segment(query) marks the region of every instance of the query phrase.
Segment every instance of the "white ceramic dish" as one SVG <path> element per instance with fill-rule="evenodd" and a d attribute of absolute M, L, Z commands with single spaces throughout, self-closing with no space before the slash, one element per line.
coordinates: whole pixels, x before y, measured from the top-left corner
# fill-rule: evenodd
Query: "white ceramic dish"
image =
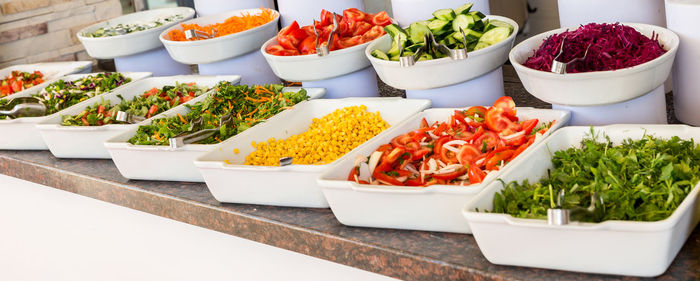
<path fill-rule="evenodd" d="M 110 155 L 104 145 L 105 141 L 133 127 L 137 127 L 141 124 L 150 123 L 150 118 L 138 124 L 110 124 L 102 126 L 61 126 L 62 116 L 78 114 L 91 104 L 82 104 L 62 111 L 60 115 L 53 115 L 39 123 L 37 127 L 49 149 L 54 156 L 60 158 L 86 158 L 109 159 Z M 111 104 L 117 104 L 122 101 L 116 95 L 120 95 L 126 100 L 130 100 L 153 88 L 161 88 L 168 85 L 174 86 L 176 82 L 183 83 L 189 83 L 193 82 L 200 86 L 212 88 L 220 81 L 229 81 L 236 84 L 241 80 L 239 75 L 223 76 L 208 76 L 191 75 L 187 76 L 157 77 L 143 79 L 112 92 L 102 95 L 103 100 L 110 100 Z M 190 104 L 196 102 L 194 98 L 185 104 Z M 162 113 L 167 115 L 173 108 Z M 208 92 L 201 95 L 206 96 Z"/>
<path fill-rule="evenodd" d="M 35 117 L 27 117 L 9 120 L 0 120 L 0 135 L 9 136 L 13 136 L 0 139 L 0 149 L 19 150 L 43 150 L 48 149 L 35 124 L 61 114 L 66 110 L 76 107 L 89 105 L 94 103 L 101 96 L 97 96 L 79 103 L 73 106 L 47 116 Z M 132 79 L 132 82 L 151 76 L 150 72 L 121 72 L 127 77 Z M 24 91 L 20 94 L 11 95 L 12 98 L 23 97 L 28 97 L 41 91 L 44 87 L 33 87 Z M 74 74 L 61 77 L 64 81 L 73 81 L 84 77 L 91 74 Z M 131 83 L 130 82 L 113 89 L 115 91 Z M 48 82 L 50 83 L 59 79 L 55 79 Z"/>
<path fill-rule="evenodd" d="M 196 158 L 209 151 L 215 149 L 218 144 L 189 144 L 177 149 L 172 149 L 168 146 L 132 145 L 127 141 L 136 134 L 138 127 L 132 127 L 123 133 L 108 140 L 104 144 L 120 172 L 125 178 L 143 180 L 186 181 L 203 183 L 204 179 L 193 163 Z M 165 118 L 179 114 L 183 115 L 190 111 L 185 106 L 172 109 L 168 114 L 161 113 L 151 119 Z M 325 89 L 319 88 L 305 88 L 310 98 L 315 99 L 322 97 L 325 93 Z M 275 119 L 284 118 L 283 112 L 272 117 L 265 122 L 243 132 L 244 133 L 252 129 L 265 124 Z M 296 91 L 300 88 L 286 88 L 285 91 Z M 193 100 L 198 101 L 205 99 L 201 96 Z M 290 110 L 295 109 L 301 102 Z"/>
<path fill-rule="evenodd" d="M 392 126 L 398 124 L 404 120 L 430 106 L 430 100 L 414 100 L 398 98 L 347 98 L 342 99 L 309 101 L 277 119 L 260 125 L 222 143 L 218 148 L 198 158 L 195 164 L 203 176 L 213 196 L 220 202 L 318 208 L 325 208 L 329 206 L 316 180 L 321 173 L 331 166 L 355 154 L 354 150 L 330 164 L 322 165 L 293 165 L 282 167 L 254 166 L 244 165 L 245 157 L 254 151 L 251 142 L 266 141 L 270 138 L 283 139 L 306 131 L 313 118 L 319 118 L 341 108 L 357 105 L 366 105 L 369 112 L 379 112 L 384 120 Z M 233 153 L 234 148 L 241 151 L 237 154 Z M 384 135 L 386 131 L 379 135 Z"/>
<path fill-rule="evenodd" d="M 270 45 L 278 44 L 276 37 L 267 41 L 260 49 L 271 68 L 275 74 L 282 79 L 290 81 L 313 81 L 329 79 L 351 73 L 368 67 L 371 64 L 364 54 L 366 47 L 372 42 L 390 36 L 386 34 L 372 41 L 348 48 L 330 52 L 327 56 L 321 57 L 316 54 L 293 56 L 277 56 L 269 54 L 264 50 Z M 301 69 L 305 71 L 298 71 Z"/>
<path fill-rule="evenodd" d="M 365 50 L 365 55 L 369 60 L 382 81 L 397 89 L 420 90 L 444 87 L 467 81 L 490 72 L 503 65 L 508 59 L 509 53 L 519 29 L 518 23 L 508 18 L 499 16 L 490 15 L 485 18 L 507 22 L 514 28 L 512 34 L 506 39 L 492 46 L 479 50 L 469 52 L 467 60 L 453 60 L 449 58 L 444 58 L 417 62 L 413 67 L 401 67 L 399 61 L 389 61 L 376 58 L 371 55 L 372 50 L 379 49 L 386 52 L 391 48 L 391 36 L 386 36 L 373 41 Z"/>
<path fill-rule="evenodd" d="M 191 19 L 194 15 L 194 9 L 186 7 L 175 7 L 143 11 L 125 15 L 89 26 L 79 31 L 77 36 L 91 57 L 99 59 L 107 59 L 138 54 L 150 50 L 160 48 L 162 45 L 158 38 L 159 34 L 164 30 L 185 20 Z M 158 27 L 136 32 L 121 35 L 105 37 L 87 37 L 82 34 L 91 33 L 103 27 L 113 26 L 117 24 L 130 24 L 142 22 L 146 22 L 174 15 L 182 15 L 182 19 L 167 23 Z"/>
<path fill-rule="evenodd" d="M 493 195 L 502 189 L 502 183 L 494 182 L 468 203 L 463 213 L 484 256 L 491 262 L 497 264 L 535 267 L 593 273 L 628 275 L 651 277 L 664 273 L 700 219 L 699 188 L 695 187 L 671 216 L 667 219 L 655 222 L 607 221 L 600 223 L 583 223 L 575 222 L 562 226 L 549 226 L 545 220 L 515 218 L 509 215 L 484 212 L 492 209 Z M 590 131 L 590 127 L 567 127 L 556 132 L 534 148 L 524 157 L 513 162 L 500 178 L 506 182 L 528 180 L 534 183 L 547 174 L 547 170 L 552 167 L 551 158 L 553 152 L 579 145 L 581 139 Z M 646 133 L 667 139 L 673 136 L 678 136 L 684 139 L 700 140 L 700 129 L 683 125 L 613 125 L 602 127 L 594 127 L 596 131 L 606 133 L 616 145 L 626 138 L 640 139 Z M 476 207 L 482 212 L 475 212 Z"/>
<path fill-rule="evenodd" d="M 649 38 L 654 33 L 667 51 L 665 54 L 649 62 L 632 67 L 611 71 L 559 74 L 527 68 L 522 64 L 538 49 L 545 39 L 554 34 L 576 29 L 576 27 L 563 28 L 550 31 L 531 37 L 514 47 L 510 53 L 509 58 L 525 88 L 532 95 L 542 100 L 553 104 L 587 106 L 612 104 L 629 100 L 651 92 L 666 81 L 670 73 L 679 44 L 679 37 L 673 32 L 667 29 L 652 25 L 633 23 L 622 23 L 633 28 Z"/>
<path fill-rule="evenodd" d="M 46 81 L 33 87 L 43 88 L 47 86 L 49 81 L 66 75 L 78 73 L 89 73 L 92 68 L 92 61 L 75 61 L 73 62 L 54 62 L 30 64 L 15 65 L 0 69 L 0 78 L 4 79 L 10 75 L 12 71 L 19 71 L 32 73 L 35 71 L 40 71 L 44 76 L 43 80 Z M 23 93 L 26 89 L 8 96 L 10 99 L 14 95 Z"/>
<path fill-rule="evenodd" d="M 381 145 L 388 143 L 394 138 L 418 128 L 423 117 L 430 123 L 447 121 L 453 115 L 455 108 L 429 109 L 388 130 L 385 134 L 364 144 L 318 178 L 318 182 L 336 217 L 343 224 L 353 226 L 391 228 L 415 230 L 467 233 L 471 232 L 461 213 L 466 203 L 500 175 L 501 171 L 489 172 L 482 183 L 468 186 L 436 185 L 425 187 L 383 186 L 379 185 L 362 185 L 347 180 L 348 173 L 354 165 L 354 161 L 357 156 L 368 156 Z M 534 143 L 539 143 L 552 132 L 565 125 L 571 116 L 567 111 L 527 108 L 518 108 L 518 116 L 522 119 L 538 118 L 542 122 L 556 121 L 550 130 Z"/>
<path fill-rule="evenodd" d="M 186 64 L 206 64 L 224 60 L 239 56 L 256 50 L 269 38 L 276 36 L 277 32 L 277 23 L 279 20 L 279 12 L 273 11 L 275 15 L 275 19 L 263 25 L 247 30 L 236 33 L 210 39 L 193 41 L 171 41 L 168 32 L 175 29 L 183 29 L 180 25 L 174 26 L 162 32 L 159 37 L 161 41 L 168 51 L 171 57 L 176 61 Z M 261 13 L 262 9 L 247 9 L 243 10 L 228 11 L 224 13 L 196 18 L 182 23 L 185 24 L 198 24 L 201 26 L 223 22 L 230 17 L 236 15 Z"/>

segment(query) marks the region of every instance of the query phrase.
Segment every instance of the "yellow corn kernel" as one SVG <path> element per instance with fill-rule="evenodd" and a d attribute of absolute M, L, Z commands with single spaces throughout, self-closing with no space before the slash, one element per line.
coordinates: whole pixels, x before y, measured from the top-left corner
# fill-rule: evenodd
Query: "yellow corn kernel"
<path fill-rule="evenodd" d="M 237 148 L 236 148 L 233 150 L 234 154 L 239 154 L 240 152 L 241 151 Z"/>

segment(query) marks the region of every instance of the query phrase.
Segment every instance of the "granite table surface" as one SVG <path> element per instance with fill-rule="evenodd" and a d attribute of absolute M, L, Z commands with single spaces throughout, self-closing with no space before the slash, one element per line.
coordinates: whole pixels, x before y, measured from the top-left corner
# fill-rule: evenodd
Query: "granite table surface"
<path fill-rule="evenodd" d="M 122 177 L 111 160 L 56 159 L 49 151 L 6 151 L 0 151 L 0 173 L 134 209 L 274 246 L 369 271 L 405 280 L 643 280 L 643 278 L 590 274 L 498 265 L 492 264 L 483 257 L 472 235 L 431 232 L 349 227 L 340 224 L 329 209 L 294 208 L 222 203 L 216 201 L 203 183 L 144 181 L 129 180 Z M 655 279 L 664 280 L 700 280 L 700 226 L 692 233 L 667 271 Z M 514 97 L 517 105 L 550 108 L 548 104 L 538 100 L 526 93 L 510 66 L 505 66 L 504 73 L 506 94 Z M 381 86 L 383 95 L 401 95 L 398 91 Z M 670 123 L 677 123 L 670 113 Z"/>

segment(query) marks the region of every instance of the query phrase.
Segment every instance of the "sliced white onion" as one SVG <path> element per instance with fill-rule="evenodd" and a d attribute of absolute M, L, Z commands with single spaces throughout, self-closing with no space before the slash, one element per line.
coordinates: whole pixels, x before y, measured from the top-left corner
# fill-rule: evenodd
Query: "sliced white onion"
<path fill-rule="evenodd" d="M 448 165 L 446 164 L 440 160 L 437 160 L 437 164 L 438 163 L 440 167 L 444 167 Z"/>
<path fill-rule="evenodd" d="M 457 170 L 463 166 L 460 164 L 452 164 L 447 166 L 442 168 L 443 169 L 438 170 L 436 174 L 442 174 L 456 171 Z"/>
<path fill-rule="evenodd" d="M 354 162 L 354 166 L 357 166 L 361 164 L 359 163 L 367 162 L 368 158 L 363 155 L 357 155 Z"/>
<path fill-rule="evenodd" d="M 379 151 L 374 151 L 370 156 L 369 163 L 368 163 L 370 175 L 373 174 L 374 171 L 383 153 Z"/>
<path fill-rule="evenodd" d="M 453 147 L 449 145 L 443 145 L 443 149 L 444 148 L 455 153 L 459 153 L 460 151 L 460 149 Z"/>
<path fill-rule="evenodd" d="M 409 178 L 406 176 L 402 176 L 395 179 L 401 182 L 403 182 L 407 180 Z"/>
<path fill-rule="evenodd" d="M 461 145 L 467 144 L 467 142 L 463 140 L 451 140 L 453 141 L 449 141 L 443 144 L 443 146 Z"/>
<path fill-rule="evenodd" d="M 535 135 L 535 139 L 534 142 L 537 142 L 538 140 L 538 139 L 542 138 L 543 135 L 541 133 L 537 132 Z"/>
<path fill-rule="evenodd" d="M 432 131 L 429 131 L 427 132 L 430 137 L 434 140 L 439 138 L 440 137 L 434 134 L 433 133 Z"/>
<path fill-rule="evenodd" d="M 510 140 L 521 136 L 525 134 L 525 131 L 522 131 L 515 133 L 505 136 L 501 136 L 502 139 L 505 140 Z"/>
<path fill-rule="evenodd" d="M 467 180 L 468 178 L 468 174 L 466 173 L 463 175 L 456 178 L 462 180 Z"/>
<path fill-rule="evenodd" d="M 485 160 L 485 158 L 482 158 L 478 160 L 474 163 L 477 165 L 481 165 Z"/>
<path fill-rule="evenodd" d="M 354 181 L 357 183 L 359 183 L 359 180 L 358 175 L 354 175 Z"/>
<path fill-rule="evenodd" d="M 359 179 L 365 181 L 369 182 L 371 179 L 371 174 L 368 163 L 362 162 L 361 162 L 359 166 Z"/>
<path fill-rule="evenodd" d="M 412 164 L 408 164 L 404 167 L 407 168 L 405 169 L 413 173 L 414 175 L 418 175 L 419 173 L 417 169 Z"/>
<path fill-rule="evenodd" d="M 437 171 L 438 165 L 438 164 L 433 157 L 428 162 L 429 171 L 433 171 L 431 172 Z"/>
<path fill-rule="evenodd" d="M 431 143 L 425 142 L 420 142 L 419 144 L 422 146 L 427 146 Z"/>

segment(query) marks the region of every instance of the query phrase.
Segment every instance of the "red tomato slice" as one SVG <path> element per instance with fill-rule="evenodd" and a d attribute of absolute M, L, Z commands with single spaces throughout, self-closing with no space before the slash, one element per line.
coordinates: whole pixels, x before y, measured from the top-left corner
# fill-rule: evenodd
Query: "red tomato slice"
<path fill-rule="evenodd" d="M 459 162 L 457 155 L 458 154 L 452 151 L 451 151 L 444 147 L 444 143 L 441 147 L 440 156 L 440 158 L 444 163 L 449 164 L 454 164 Z"/>
<path fill-rule="evenodd" d="M 482 153 L 479 148 L 476 147 L 476 145 L 468 144 L 464 144 L 461 148 L 459 153 L 457 157 L 459 161 L 460 164 L 465 165 L 471 164 L 475 162 L 477 159 Z"/>
<path fill-rule="evenodd" d="M 391 23 L 391 19 L 385 11 L 382 11 L 373 16 L 371 20 L 372 24 L 383 27 L 390 24 Z"/>
<path fill-rule="evenodd" d="M 349 23 L 356 23 L 364 20 L 366 15 L 365 14 L 365 13 L 356 8 L 350 8 L 343 11 L 343 18 L 348 20 Z"/>
<path fill-rule="evenodd" d="M 537 119 L 531 119 L 523 121 L 521 124 L 520 124 L 525 132 L 526 135 L 529 135 L 539 122 L 539 120 Z"/>
<path fill-rule="evenodd" d="M 491 131 L 485 131 L 481 136 L 474 141 L 474 143 L 480 151 L 484 152 L 487 152 L 493 150 L 499 142 L 500 138 L 497 134 Z M 483 150 L 484 144 L 485 142 L 486 144 L 486 149 L 485 151 Z"/>
<path fill-rule="evenodd" d="M 355 176 L 358 176 L 359 174 L 359 166 L 356 166 L 352 168 L 348 176 L 347 180 L 350 181 L 356 181 Z"/>
<path fill-rule="evenodd" d="M 419 179 L 421 178 L 410 178 L 403 183 L 407 186 L 422 186 L 425 184 Z"/>
<path fill-rule="evenodd" d="M 428 154 L 432 152 L 432 149 L 431 149 L 427 147 L 421 147 L 421 148 L 417 150 L 412 153 L 412 161 L 417 161 L 422 160 L 423 157 Z"/>
<path fill-rule="evenodd" d="M 391 144 L 395 147 L 405 148 L 408 143 L 414 142 L 414 139 L 409 134 L 406 134 L 395 137 L 396 138 L 392 139 Z"/>
<path fill-rule="evenodd" d="M 521 126 L 505 116 L 505 113 L 503 109 L 499 107 L 491 107 L 486 114 L 485 122 L 488 127 L 492 130 L 496 132 L 504 132 L 505 130 L 506 135 L 520 131 Z"/>
<path fill-rule="evenodd" d="M 299 50 L 302 55 L 313 54 L 317 53 L 316 52 L 316 37 L 314 35 L 306 37 L 299 45 Z"/>
<path fill-rule="evenodd" d="M 509 112 L 515 110 L 515 103 L 511 97 L 507 96 L 503 96 L 498 99 L 494 102 L 493 107 L 495 107 L 502 108 L 505 112 Z"/>
<path fill-rule="evenodd" d="M 12 89 L 14 92 L 18 92 L 21 91 L 23 86 L 21 81 L 13 80 L 10 85 Z"/>
<path fill-rule="evenodd" d="M 363 42 L 368 42 L 378 38 L 382 36 L 386 33 L 383 27 L 379 26 L 374 26 L 368 31 L 363 34 L 362 39 Z"/>
<path fill-rule="evenodd" d="M 333 23 L 333 13 L 324 9 L 321 11 L 320 18 L 320 24 L 324 26 L 329 25 Z"/>
<path fill-rule="evenodd" d="M 514 146 L 516 147 L 521 145 L 527 142 L 527 136 L 524 134 L 521 135 L 517 137 L 511 138 L 507 140 L 505 140 L 505 145 L 510 146 Z"/>
<path fill-rule="evenodd" d="M 433 152 L 436 155 L 440 155 L 441 153 L 442 148 L 443 144 L 452 139 L 450 136 L 443 136 L 435 141 L 434 143 Z"/>
<path fill-rule="evenodd" d="M 434 174 L 432 175 L 434 179 L 443 180 L 448 181 L 463 175 L 467 173 L 467 169 L 465 166 L 461 166 L 461 167 L 454 171 L 454 172 L 439 174 Z"/>
<path fill-rule="evenodd" d="M 500 168 L 501 167 L 497 165 L 500 165 L 501 161 L 505 162 L 505 161 L 509 160 L 514 153 L 515 151 L 511 149 L 507 150 L 495 153 L 490 159 L 486 160 L 486 169 L 489 170 L 496 170 Z"/>
<path fill-rule="evenodd" d="M 358 22 L 353 26 L 354 28 L 352 35 L 352 36 L 356 36 L 365 34 L 368 31 L 374 27 L 369 23 L 365 22 Z"/>
<path fill-rule="evenodd" d="M 297 50 L 290 50 L 284 49 L 286 50 L 279 51 L 272 55 L 285 56 L 295 56 L 300 55 L 300 52 Z"/>
<path fill-rule="evenodd" d="M 480 168 L 475 165 L 470 165 L 468 171 L 469 182 L 472 184 L 481 183 L 486 176 L 486 173 L 480 169 Z"/>
<path fill-rule="evenodd" d="M 378 180 L 389 185 L 394 185 L 401 186 L 405 185 L 402 182 L 398 180 L 394 177 L 388 175 L 383 172 L 379 172 L 375 171 L 373 174 L 373 177 Z"/>
<path fill-rule="evenodd" d="M 280 45 L 274 44 L 276 45 L 270 45 L 266 48 L 266 52 L 273 55 L 278 52 L 284 50 L 284 49 L 285 48 Z"/>
<path fill-rule="evenodd" d="M 398 160 L 406 151 L 404 148 L 396 147 L 385 157 L 384 162 L 389 163 L 387 164 L 392 164 Z"/>
<path fill-rule="evenodd" d="M 472 117 L 476 115 L 478 117 L 484 119 L 487 111 L 487 110 L 485 107 L 481 106 L 471 106 L 465 113 L 465 115 L 468 117 Z"/>
<path fill-rule="evenodd" d="M 287 50 L 297 50 L 297 45 L 301 42 L 295 38 L 291 36 L 283 35 L 278 34 L 277 39 L 278 43 Z"/>
<path fill-rule="evenodd" d="M 420 128 L 426 128 L 430 127 L 426 119 L 424 118 L 423 117 L 420 124 Z"/>
<path fill-rule="evenodd" d="M 348 48 L 354 46 L 364 43 L 362 41 L 362 37 L 363 36 L 360 35 L 356 36 L 339 39 L 338 46 L 339 44 L 340 49 Z"/>

